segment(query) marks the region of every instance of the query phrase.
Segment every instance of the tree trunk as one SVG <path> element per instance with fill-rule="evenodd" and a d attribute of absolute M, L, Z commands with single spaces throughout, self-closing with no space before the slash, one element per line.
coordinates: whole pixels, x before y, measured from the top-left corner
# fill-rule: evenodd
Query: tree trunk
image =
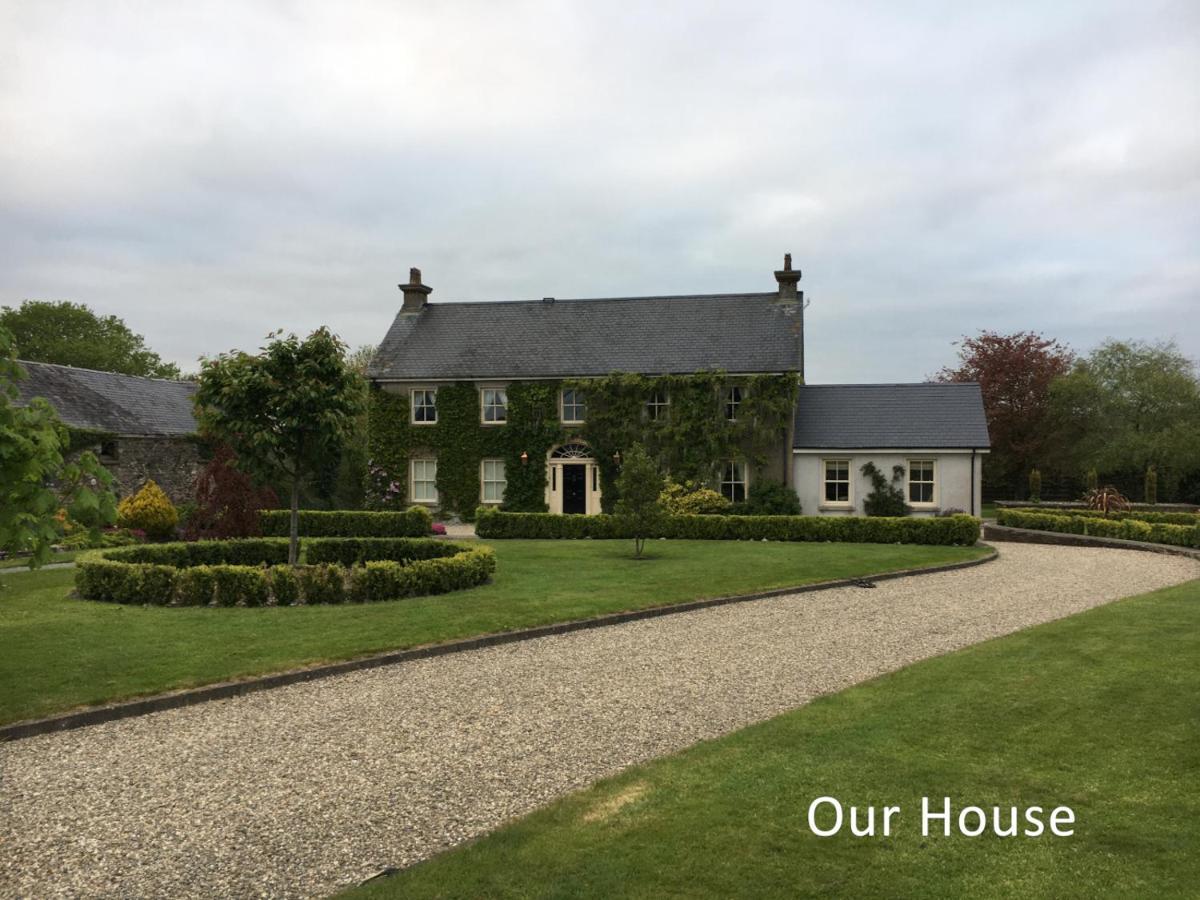
<path fill-rule="evenodd" d="M 298 563 L 298 513 L 299 491 L 299 478 L 293 476 L 291 494 L 290 529 L 288 559 L 288 564 L 295 567 Z"/>

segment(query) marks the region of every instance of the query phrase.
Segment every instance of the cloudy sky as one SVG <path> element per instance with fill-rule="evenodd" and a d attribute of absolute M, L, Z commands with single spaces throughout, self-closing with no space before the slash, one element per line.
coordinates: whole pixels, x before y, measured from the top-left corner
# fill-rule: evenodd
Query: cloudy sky
<path fill-rule="evenodd" d="M 793 252 L 809 300 L 809 381 L 919 380 L 954 358 L 953 340 L 982 328 L 1041 330 L 1084 350 L 1107 336 L 1175 339 L 1200 358 L 1200 3 L 1184 2 L 891 3 L 671 3 L 183 2 L 109 3 L 0 0 L 0 303 L 68 298 L 123 317 L 161 354 L 192 370 L 199 355 L 256 346 L 266 331 L 330 325 L 351 344 L 378 343 L 401 300 L 396 284 L 417 264 L 437 301 L 770 290 L 784 251 Z"/>

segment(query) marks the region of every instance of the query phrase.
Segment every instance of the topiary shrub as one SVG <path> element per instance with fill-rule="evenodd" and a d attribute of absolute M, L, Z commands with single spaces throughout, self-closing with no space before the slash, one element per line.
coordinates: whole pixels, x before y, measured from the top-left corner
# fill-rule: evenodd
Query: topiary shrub
<path fill-rule="evenodd" d="M 163 540 L 172 537 L 179 519 L 178 512 L 167 496 L 153 480 L 147 480 L 136 494 L 123 498 L 118 505 L 118 524 L 124 528 L 142 530 L 150 539 Z"/>
<path fill-rule="evenodd" d="M 1029 497 L 1030 501 L 1037 503 L 1041 500 L 1042 477 L 1039 469 L 1035 468 L 1030 470 L 1028 477 Z"/>
<path fill-rule="evenodd" d="M 759 479 L 751 482 L 747 501 L 737 510 L 738 514 L 762 516 L 776 515 L 797 516 L 802 512 L 800 501 L 795 491 L 781 482 L 768 479 Z"/>
<path fill-rule="evenodd" d="M 300 588 L 295 568 L 287 565 L 270 566 L 266 571 L 266 578 L 272 601 L 276 606 L 289 606 L 298 602 L 300 598 Z"/>
<path fill-rule="evenodd" d="M 904 494 L 896 484 L 904 479 L 905 471 L 904 466 L 894 465 L 892 483 L 889 483 L 883 473 L 871 462 L 867 462 L 859 470 L 872 481 L 872 490 L 863 500 L 865 514 L 870 517 L 901 517 L 909 515 L 910 509 L 905 501 Z"/>
<path fill-rule="evenodd" d="M 721 514 L 729 510 L 731 505 L 730 500 L 718 492 L 692 481 L 677 483 L 668 478 L 664 487 L 659 496 L 659 501 L 670 515 L 702 515 Z"/>
<path fill-rule="evenodd" d="M 1144 502 L 1152 505 L 1157 503 L 1157 473 L 1155 465 L 1149 465 L 1146 471 L 1144 482 Z"/>

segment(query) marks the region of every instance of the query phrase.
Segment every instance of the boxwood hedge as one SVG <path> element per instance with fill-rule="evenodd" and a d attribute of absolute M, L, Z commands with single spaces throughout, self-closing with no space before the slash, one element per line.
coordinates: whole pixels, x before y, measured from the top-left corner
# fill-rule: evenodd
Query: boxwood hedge
<path fill-rule="evenodd" d="M 665 517 L 649 537 L 706 540 L 833 541 L 841 542 L 972 545 L 980 538 L 980 520 L 966 515 L 922 518 L 910 517 L 896 518 L 849 516 L 744 516 L 689 515 Z M 538 513 L 511 513 L 482 508 L 477 514 L 476 532 L 479 537 L 492 539 L 517 538 L 615 539 L 632 537 L 631 525 L 621 517 L 608 515 L 562 515 Z"/>
<path fill-rule="evenodd" d="M 304 510 L 299 512 L 299 534 L 304 537 L 425 537 L 431 533 L 432 519 L 429 509 L 415 506 L 405 511 L 338 511 Z M 261 510 L 260 515 L 262 534 L 269 536 L 288 536 L 290 532 L 290 510 Z"/>
<path fill-rule="evenodd" d="M 495 557 L 491 548 L 429 539 L 317 539 L 304 542 L 309 564 L 293 568 L 286 565 L 287 542 L 269 539 L 163 544 L 94 551 L 78 557 L 75 579 L 77 594 L 86 599 L 113 603 L 191 606 L 280 606 L 382 601 L 458 590 L 485 583 L 495 571 Z"/>
<path fill-rule="evenodd" d="M 1113 538 L 1194 548 L 1200 548 L 1200 524 L 1182 525 L 1159 522 L 1148 522 L 1133 518 L 1109 519 L 1092 515 L 1068 514 L 1059 515 L 1033 511 L 1005 509 L 997 509 L 997 519 L 998 525 L 1036 530 Z"/>
<path fill-rule="evenodd" d="M 1085 509 L 1066 509 L 1056 508 L 1046 509 L 1001 507 L 1004 512 L 1044 514 L 1058 516 L 1079 516 L 1091 518 L 1106 518 L 1110 520 L 1125 520 L 1130 519 L 1155 524 L 1168 524 L 1190 526 L 1200 525 L 1200 514 L 1185 512 L 1158 512 L 1147 510 L 1134 509 L 1127 511 L 1111 512 L 1106 515 L 1101 510 Z"/>

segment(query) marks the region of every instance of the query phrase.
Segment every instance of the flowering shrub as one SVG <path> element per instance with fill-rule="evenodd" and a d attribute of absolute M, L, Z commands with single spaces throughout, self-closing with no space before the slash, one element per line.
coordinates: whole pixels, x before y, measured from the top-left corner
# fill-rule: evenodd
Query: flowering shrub
<path fill-rule="evenodd" d="M 178 520 L 178 513 L 168 497 L 153 480 L 148 480 L 136 494 L 123 498 L 118 506 L 118 523 L 122 528 L 139 529 L 152 539 L 165 539 L 173 536 Z"/>
<path fill-rule="evenodd" d="M 368 460 L 365 490 L 365 503 L 373 509 L 383 510 L 400 509 L 405 506 L 405 484 L 402 476 L 396 476 L 385 467 Z"/>

